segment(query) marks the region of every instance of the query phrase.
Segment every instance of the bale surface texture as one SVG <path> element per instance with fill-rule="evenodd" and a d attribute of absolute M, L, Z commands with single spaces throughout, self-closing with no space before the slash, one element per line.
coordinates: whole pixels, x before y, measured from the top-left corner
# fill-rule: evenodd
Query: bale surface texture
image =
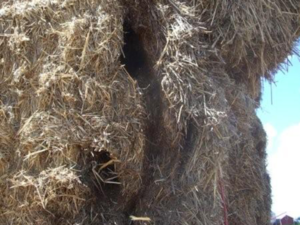
<path fill-rule="evenodd" d="M 54 0 L 1 0 L 0 6 L 0 224 L 29 225 L 130 225 L 146 224 L 167 225 L 268 225 L 270 220 L 271 194 L 269 177 L 266 170 L 266 135 L 255 111 L 259 107 L 261 91 L 261 80 L 266 79 L 272 82 L 274 73 L 283 66 L 283 62 L 294 50 L 294 44 L 300 33 L 300 0 L 250 0 Z"/>

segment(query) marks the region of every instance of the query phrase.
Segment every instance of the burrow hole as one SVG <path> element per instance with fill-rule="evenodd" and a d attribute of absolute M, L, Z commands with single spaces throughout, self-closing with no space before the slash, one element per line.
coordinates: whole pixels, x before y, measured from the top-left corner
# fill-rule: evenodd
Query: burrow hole
<path fill-rule="evenodd" d="M 89 158 L 90 166 L 90 171 L 92 179 L 93 185 L 96 189 L 100 196 L 104 196 L 113 199 L 117 196 L 120 191 L 120 182 L 116 168 L 117 164 L 119 161 L 110 152 L 102 150 L 103 151 L 97 152 L 99 151 L 92 151 L 90 154 L 90 160 Z"/>

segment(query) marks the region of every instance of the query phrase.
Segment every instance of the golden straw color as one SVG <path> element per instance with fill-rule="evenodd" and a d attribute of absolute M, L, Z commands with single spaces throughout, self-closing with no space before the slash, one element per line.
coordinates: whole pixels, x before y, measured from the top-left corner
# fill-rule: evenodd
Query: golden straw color
<path fill-rule="evenodd" d="M 296 52 L 294 44 L 300 33 L 300 0 L 250 0 L 39 0 L 1 0 L 0 5 L 0 225 L 12 224 L 17 225 L 136 225 L 140 224 L 171 225 L 268 225 L 270 218 L 271 194 L 269 177 L 266 171 L 266 135 L 255 111 L 259 107 L 262 79 L 272 81 L 277 70 L 284 68 L 287 56 Z"/>

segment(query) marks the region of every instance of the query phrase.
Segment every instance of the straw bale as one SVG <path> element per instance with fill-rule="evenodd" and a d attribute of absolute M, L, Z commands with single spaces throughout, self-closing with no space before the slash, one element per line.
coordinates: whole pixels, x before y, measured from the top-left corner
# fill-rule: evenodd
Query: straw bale
<path fill-rule="evenodd" d="M 140 94 L 136 90 L 136 83 L 127 74 L 119 62 L 122 45 L 122 17 L 118 16 L 122 11 L 117 7 L 111 7 L 115 2 L 109 1 L 100 5 L 96 2 L 68 1 L 23 1 L 2 7 L 0 15 L 1 25 L 1 95 L 1 134 L 0 138 L 1 148 L 1 174 L 7 176 L 3 185 L 3 203 L 6 207 L 1 209 L 1 214 L 6 217 L 3 223 L 32 224 L 38 219 L 47 225 L 56 221 L 52 218 L 60 218 L 58 222 L 64 224 L 68 221 L 75 221 L 83 204 L 91 204 L 85 200 L 94 201 L 102 195 L 103 189 L 113 189 L 121 183 L 128 199 L 139 188 L 141 167 L 139 160 L 143 154 L 141 150 L 144 143 L 142 130 L 144 117 Z M 19 207 L 23 208 L 19 214 Z"/>
<path fill-rule="evenodd" d="M 270 183 L 265 164 L 266 135 L 255 111 L 259 105 L 262 77 L 272 81 L 273 75 L 287 56 L 293 52 L 293 45 L 300 33 L 299 15 L 300 5 L 296 0 L 271 2 L 263 0 L 243 1 L 196 0 L 192 1 L 166 0 L 122 0 L 9 0 L 0 2 L 0 197 L 0 224 L 179 224 L 231 224 L 268 225 L 271 201 L 270 194 Z"/>
<path fill-rule="evenodd" d="M 277 70 L 279 65 L 293 49 L 293 44 L 299 36 L 299 1 L 274 1 L 256 0 L 248 2 L 244 1 L 233 1 L 235 2 L 213 0 L 215 1 L 202 1 L 199 5 L 199 11 L 203 13 L 204 20 L 208 25 L 208 29 L 212 31 L 208 36 L 212 45 L 218 49 L 218 55 L 226 64 L 226 72 L 237 81 L 246 81 L 248 87 L 250 91 L 254 92 L 254 97 L 258 96 L 261 89 L 256 87 L 260 77 L 263 77 L 272 80 Z"/>

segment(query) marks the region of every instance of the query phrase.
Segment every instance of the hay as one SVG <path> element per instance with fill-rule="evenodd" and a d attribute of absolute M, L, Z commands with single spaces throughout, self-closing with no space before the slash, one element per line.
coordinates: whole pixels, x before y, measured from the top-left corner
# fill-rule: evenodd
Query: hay
<path fill-rule="evenodd" d="M 274 74 L 284 60 L 293 50 L 293 43 L 300 34 L 299 18 L 300 6 L 296 1 L 224 1 L 186 1 L 168 0 L 164 1 L 68 0 L 52 0 L 17 1 L 9 0 L 0 2 L 0 191 L 0 224 L 226 224 L 268 224 L 270 212 L 270 185 L 265 163 L 265 134 L 254 110 L 259 106 L 261 77 L 272 81 Z"/>

